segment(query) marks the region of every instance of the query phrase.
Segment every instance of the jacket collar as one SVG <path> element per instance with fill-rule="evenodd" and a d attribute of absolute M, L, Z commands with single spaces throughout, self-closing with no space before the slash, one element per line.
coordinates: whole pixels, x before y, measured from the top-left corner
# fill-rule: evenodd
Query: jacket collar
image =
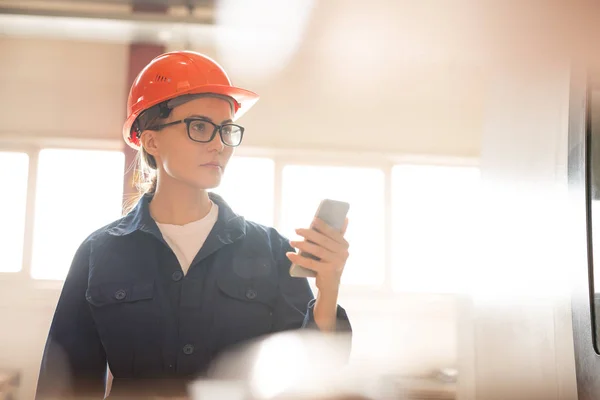
<path fill-rule="evenodd" d="M 108 233 L 114 236 L 125 236 L 139 230 L 151 234 L 159 239 L 163 241 L 162 235 L 156 223 L 150 214 L 149 205 L 154 195 L 145 194 L 138 202 L 135 208 L 119 221 L 117 225 L 107 230 Z M 246 228 L 245 219 L 241 216 L 236 214 L 226 202 L 217 194 L 209 192 L 209 197 L 219 208 L 219 212 L 217 221 L 212 231 L 216 236 L 218 240 L 224 244 L 228 244 L 245 236 L 246 232 Z"/>

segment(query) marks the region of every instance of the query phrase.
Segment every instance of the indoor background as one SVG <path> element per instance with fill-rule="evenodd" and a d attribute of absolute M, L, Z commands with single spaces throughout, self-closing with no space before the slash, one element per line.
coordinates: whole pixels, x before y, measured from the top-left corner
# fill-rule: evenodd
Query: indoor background
<path fill-rule="evenodd" d="M 130 168 L 133 156 L 123 143 L 121 132 L 129 86 L 140 68 L 155 56 L 168 50 L 192 49 L 211 56 L 224 66 L 234 84 L 260 93 L 260 102 L 239 121 L 246 129 L 243 145 L 237 149 L 218 191 L 245 218 L 273 226 L 291 238 L 294 228 L 307 225 L 322 197 L 350 202 L 348 237 L 351 255 L 344 274 L 340 303 L 348 310 L 355 331 L 351 363 L 385 374 L 416 390 L 429 391 L 431 398 L 450 399 L 466 395 L 475 366 L 486 362 L 475 353 L 475 333 L 499 328 L 476 324 L 471 303 L 479 261 L 481 165 L 493 166 L 496 155 L 510 153 L 505 144 L 519 132 L 507 130 L 506 141 L 486 139 L 486 128 L 494 119 L 493 104 L 514 104 L 515 97 L 489 65 L 495 27 L 489 16 L 508 15 L 504 7 L 491 10 L 455 2 L 451 8 L 443 2 L 328 0 L 262 0 L 246 1 L 224 0 L 144 2 L 133 6 L 129 1 L 0 1 L 0 194 L 0 370 L 20 373 L 19 398 L 30 399 L 34 393 L 43 348 L 60 289 L 76 248 L 90 232 L 120 217 L 124 200 L 132 194 Z M 557 137 L 546 141 L 552 162 L 564 162 L 556 149 L 565 144 Z M 510 278 L 498 273 L 489 285 L 500 287 L 510 284 Z M 559 101 L 552 103 L 560 120 L 565 105 Z M 537 74 L 540 81 L 555 72 L 551 67 Z M 563 92 L 562 86 L 537 96 Z M 479 374 L 495 373 L 482 367 Z M 512 33 L 522 28 L 517 21 Z"/>

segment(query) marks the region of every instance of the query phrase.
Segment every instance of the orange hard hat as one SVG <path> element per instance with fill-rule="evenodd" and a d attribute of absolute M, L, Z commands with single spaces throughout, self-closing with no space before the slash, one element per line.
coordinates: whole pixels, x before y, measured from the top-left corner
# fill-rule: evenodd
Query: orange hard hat
<path fill-rule="evenodd" d="M 238 118 L 242 115 L 258 101 L 259 97 L 256 93 L 233 86 L 224 69 L 212 59 L 200 53 L 189 51 L 175 51 L 163 54 L 155 58 L 138 74 L 131 87 L 128 98 L 127 107 L 127 118 L 123 127 L 123 136 L 126 143 L 135 149 L 139 149 L 140 145 L 139 134 L 133 127 L 136 120 L 143 111 L 171 99 L 184 95 L 208 93 L 226 96 L 233 99 L 234 119 Z"/>

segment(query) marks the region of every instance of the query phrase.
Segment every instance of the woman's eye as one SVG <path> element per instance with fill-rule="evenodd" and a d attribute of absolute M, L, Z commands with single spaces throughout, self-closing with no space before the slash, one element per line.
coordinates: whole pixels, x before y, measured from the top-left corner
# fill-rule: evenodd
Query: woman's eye
<path fill-rule="evenodd" d="M 206 129 L 206 123 L 202 122 L 196 122 L 192 124 L 192 127 L 195 131 L 200 132 L 204 132 Z"/>

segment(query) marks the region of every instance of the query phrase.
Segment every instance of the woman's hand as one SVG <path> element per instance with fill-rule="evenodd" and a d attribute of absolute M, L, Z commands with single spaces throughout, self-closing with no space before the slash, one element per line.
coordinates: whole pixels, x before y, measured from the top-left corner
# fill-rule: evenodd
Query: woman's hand
<path fill-rule="evenodd" d="M 311 225 L 311 229 L 297 229 L 296 233 L 304 238 L 304 241 L 290 241 L 291 246 L 320 258 L 319 261 L 303 256 L 293 252 L 288 252 L 286 255 L 292 262 L 316 272 L 316 284 L 320 294 L 330 297 L 334 296 L 337 299 L 341 277 L 349 254 L 349 243 L 345 240 L 344 236 L 348 223 L 348 219 L 346 219 L 342 230 L 338 231 L 325 223 L 322 219 L 315 218 Z"/>
<path fill-rule="evenodd" d="M 310 229 L 296 229 L 297 234 L 305 238 L 305 241 L 290 241 L 291 246 L 320 258 L 320 260 L 315 260 L 290 251 L 286 255 L 292 262 L 316 272 L 316 285 L 319 290 L 313 312 L 315 322 L 321 331 L 335 331 L 337 319 L 337 301 L 342 273 L 349 255 L 348 251 L 349 245 L 344 236 L 348 223 L 346 218 L 342 231 L 338 231 L 319 219 L 315 217 Z"/>

